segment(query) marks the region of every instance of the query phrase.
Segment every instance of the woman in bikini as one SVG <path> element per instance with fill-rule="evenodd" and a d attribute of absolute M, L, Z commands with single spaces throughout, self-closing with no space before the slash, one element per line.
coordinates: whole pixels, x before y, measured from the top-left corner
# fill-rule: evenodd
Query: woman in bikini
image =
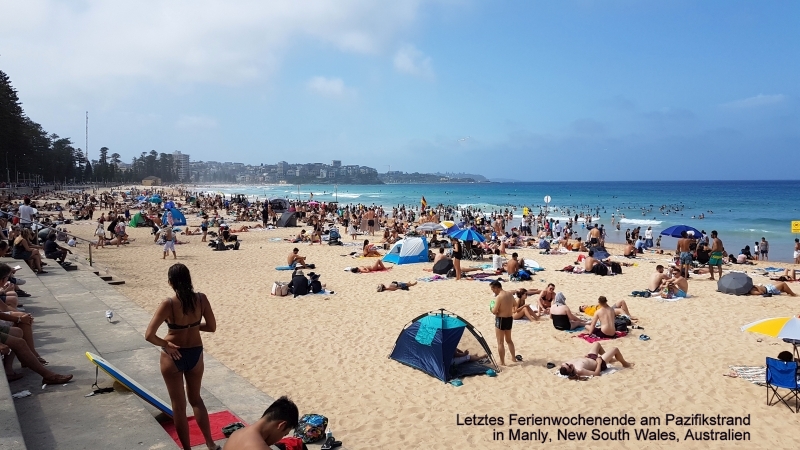
<path fill-rule="evenodd" d="M 453 262 L 456 278 L 456 280 L 460 280 L 462 275 L 461 260 L 463 258 L 462 243 L 457 239 L 451 237 L 452 253 Z"/>
<path fill-rule="evenodd" d="M 378 257 L 383 256 L 375 249 L 374 245 L 370 245 L 369 240 L 365 240 L 363 246 L 362 251 L 362 255 L 365 257 Z"/>
<path fill-rule="evenodd" d="M 219 449 L 212 438 L 207 409 L 200 395 L 201 383 L 204 370 L 202 340 L 199 332 L 214 332 L 216 328 L 216 321 L 208 299 L 204 294 L 194 292 L 189 270 L 184 264 L 175 264 L 169 269 L 168 276 L 169 285 L 173 288 L 175 295 L 162 302 L 159 306 L 146 330 L 145 337 L 148 342 L 161 347 L 160 369 L 170 396 L 176 430 L 184 449 L 190 450 L 189 428 L 186 413 L 186 397 L 193 408 L 195 420 L 204 435 L 208 449 Z M 156 334 L 160 325 L 165 322 L 169 329 L 165 338 L 160 338 Z M 184 379 L 186 387 L 184 391 Z"/>

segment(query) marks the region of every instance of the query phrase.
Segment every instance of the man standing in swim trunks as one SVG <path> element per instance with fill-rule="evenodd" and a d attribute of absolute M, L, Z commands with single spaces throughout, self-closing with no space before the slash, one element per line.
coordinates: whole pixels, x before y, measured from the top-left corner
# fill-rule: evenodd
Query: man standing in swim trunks
<path fill-rule="evenodd" d="M 688 235 L 686 231 L 681 231 L 681 237 L 678 241 L 677 246 L 677 254 L 679 254 L 680 262 L 680 268 L 688 275 L 688 274 L 692 267 L 693 256 L 691 250 L 691 245 L 693 240 L 688 238 Z"/>
<path fill-rule="evenodd" d="M 714 266 L 718 267 L 719 278 L 722 278 L 722 265 L 724 248 L 722 241 L 718 238 L 718 234 L 716 230 L 711 231 L 711 252 L 709 262 L 708 264 L 710 269 L 710 280 L 714 280 Z"/>
<path fill-rule="evenodd" d="M 494 281 L 490 283 L 490 287 L 496 298 L 492 312 L 495 316 L 496 337 L 498 344 L 498 352 L 500 359 L 501 365 L 505 366 L 505 344 L 506 342 L 513 359 L 521 362 L 522 358 L 516 354 L 514 344 L 511 338 L 511 331 L 513 324 L 514 298 L 511 293 L 504 291 L 499 281 Z"/>
<path fill-rule="evenodd" d="M 562 364 L 559 370 L 560 374 L 566 376 L 599 376 L 601 372 L 607 369 L 608 365 L 616 360 L 621 363 L 623 367 L 630 368 L 635 364 L 630 363 L 625 360 L 617 347 L 611 348 L 607 351 L 604 350 L 599 342 L 595 342 L 591 347 L 589 353 L 584 357 L 567 361 Z"/>
<path fill-rule="evenodd" d="M 369 228 L 371 235 L 375 236 L 375 212 L 373 208 L 371 208 L 365 213 L 365 217 L 367 220 L 367 227 Z"/>

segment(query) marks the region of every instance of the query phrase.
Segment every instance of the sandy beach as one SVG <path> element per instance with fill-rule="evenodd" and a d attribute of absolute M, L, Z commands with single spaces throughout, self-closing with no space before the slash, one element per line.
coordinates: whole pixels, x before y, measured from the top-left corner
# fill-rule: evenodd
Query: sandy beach
<path fill-rule="evenodd" d="M 765 387 L 725 376 L 731 365 L 762 366 L 767 357 L 792 348 L 779 340 L 740 331 L 741 325 L 765 318 L 800 314 L 799 299 L 783 295 L 769 298 L 721 295 L 705 274 L 690 278 L 690 298 L 674 302 L 629 297 L 631 291 L 644 289 L 657 264 L 669 264 L 667 255 L 646 254 L 620 275 L 609 278 L 555 271 L 574 262 L 578 254 L 540 255 L 538 250 L 514 250 L 546 267 L 529 282 L 505 282 L 504 289 L 543 288 L 552 281 L 575 313 L 581 304 L 593 304 L 603 294 L 613 303 L 624 298 L 643 329 L 615 341 L 603 341 L 605 347 L 617 346 L 637 366 L 583 382 L 562 379 L 544 366 L 585 355 L 591 345 L 571 334 L 554 329 L 550 320 L 514 323 L 513 339 L 524 361 L 503 368 L 497 377 L 466 377 L 458 388 L 387 358 L 402 327 L 422 312 L 444 308 L 470 321 L 482 334 L 497 358 L 493 316 L 487 307 L 493 296 L 487 282 L 450 280 L 420 283 L 409 291 L 376 293 L 377 284 L 428 277 L 430 264 L 403 264 L 383 273 L 351 274 L 345 267 L 373 264 L 374 258 L 355 259 L 346 255 L 361 247 L 294 244 L 281 240 L 297 233 L 300 228 L 242 232 L 240 251 L 214 252 L 196 236 L 178 236 L 189 243 L 177 246 L 178 261 L 190 267 L 196 291 L 207 293 L 218 321 L 217 333 L 203 336 L 205 350 L 273 397 L 288 394 L 304 412 L 326 414 L 337 438 L 349 449 L 398 448 L 537 448 L 545 445 L 557 448 L 662 448 L 676 442 L 637 440 L 634 428 L 673 432 L 682 448 L 796 448 L 800 418 L 782 405 L 766 406 Z M 95 265 L 126 281 L 119 289 L 150 312 L 172 292 L 165 277 L 173 258 L 161 259 L 161 246 L 154 244 L 149 228 L 127 228 L 133 244 L 93 250 Z M 289 281 L 290 272 L 276 271 L 296 245 L 334 295 L 311 295 L 299 298 L 270 296 L 273 281 Z M 509 425 L 510 414 L 522 416 L 635 416 L 636 426 L 530 426 Z M 749 426 L 679 426 L 665 423 L 668 415 L 685 416 L 696 414 L 750 417 Z M 749 432 L 750 441 L 686 441 L 686 432 L 725 431 Z M 509 440 L 509 429 L 546 432 L 544 444 Z M 503 425 L 463 425 L 465 416 L 503 417 Z M 91 221 L 66 226 L 70 233 L 90 239 L 95 227 Z M 559 440 L 558 430 L 590 433 L 582 440 Z M 615 436 L 623 440 L 592 441 L 592 429 Z M 660 426 L 639 426 L 642 417 L 660 417 Z M 86 257 L 86 244 L 80 244 L 75 255 Z M 766 277 L 751 274 L 755 283 L 767 283 Z M 493 431 L 501 431 L 505 441 L 493 440 Z M 187 216 L 191 225 L 198 226 L 200 218 Z M 642 332 L 652 337 L 648 342 L 637 339 Z M 800 293 L 800 282 L 789 285 Z M 764 264 L 791 267 L 783 262 Z M 463 261 L 464 268 L 479 264 Z M 667 238 L 664 247 L 675 245 Z M 616 431 L 625 428 L 629 437 Z"/>

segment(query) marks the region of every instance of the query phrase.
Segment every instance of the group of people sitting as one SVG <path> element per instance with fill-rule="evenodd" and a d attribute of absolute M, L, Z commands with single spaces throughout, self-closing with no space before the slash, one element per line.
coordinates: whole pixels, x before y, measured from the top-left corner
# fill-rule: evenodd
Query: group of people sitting
<path fill-rule="evenodd" d="M 14 358 L 19 359 L 23 368 L 28 368 L 42 376 L 42 384 L 62 384 L 71 380 L 73 375 L 60 375 L 44 367 L 49 363 L 36 351 L 33 335 L 33 327 L 34 319 L 31 314 L 27 313 L 19 302 L 19 296 L 30 297 L 30 295 L 19 290 L 18 286 L 23 285 L 25 281 L 15 276 L 16 271 L 6 264 L 0 262 L 0 353 L 3 357 L 4 371 L 9 383 L 23 378 L 24 374 L 14 371 Z"/>
<path fill-rule="evenodd" d="M 299 296 L 306 295 L 312 293 L 322 293 L 325 289 L 325 285 L 319 281 L 320 275 L 310 271 L 307 278 L 302 269 L 297 268 L 293 271 L 291 279 L 288 285 L 289 291 L 295 298 Z"/>

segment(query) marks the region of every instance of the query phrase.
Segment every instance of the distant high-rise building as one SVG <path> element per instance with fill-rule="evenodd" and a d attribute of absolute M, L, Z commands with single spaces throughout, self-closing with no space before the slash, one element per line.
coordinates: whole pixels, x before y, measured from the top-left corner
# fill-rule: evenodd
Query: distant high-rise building
<path fill-rule="evenodd" d="M 286 175 L 288 163 L 285 161 L 279 161 L 277 164 L 277 174 L 281 176 Z"/>
<path fill-rule="evenodd" d="M 190 155 L 186 154 L 183 154 L 179 151 L 175 151 L 173 154 L 173 162 L 176 174 L 177 174 L 179 181 L 188 181 L 190 172 Z"/>
<path fill-rule="evenodd" d="M 342 164 L 341 165 L 341 160 L 332 160 L 332 162 L 331 166 L 335 168 L 340 168 Z"/>

